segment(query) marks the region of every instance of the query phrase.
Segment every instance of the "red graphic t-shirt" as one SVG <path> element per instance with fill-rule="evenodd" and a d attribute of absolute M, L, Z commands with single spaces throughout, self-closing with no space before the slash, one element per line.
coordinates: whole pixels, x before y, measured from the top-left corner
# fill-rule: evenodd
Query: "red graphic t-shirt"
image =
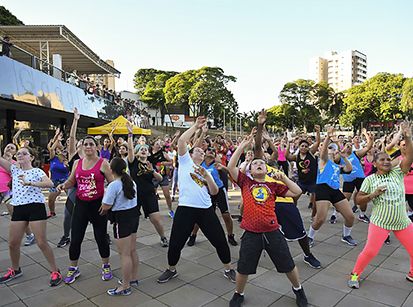
<path fill-rule="evenodd" d="M 277 196 L 284 197 L 288 190 L 288 187 L 275 182 L 259 182 L 250 178 L 241 172 L 238 172 L 238 179 L 237 183 L 241 189 L 242 197 L 244 205 L 243 218 L 240 227 L 248 231 L 256 233 L 270 232 L 278 229 L 279 225 L 275 213 L 275 200 Z"/>

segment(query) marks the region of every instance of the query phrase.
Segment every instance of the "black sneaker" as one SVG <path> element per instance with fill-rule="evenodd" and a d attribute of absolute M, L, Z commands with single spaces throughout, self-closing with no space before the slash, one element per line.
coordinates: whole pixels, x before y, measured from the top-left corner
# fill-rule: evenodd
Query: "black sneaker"
<path fill-rule="evenodd" d="M 351 246 L 357 246 L 357 244 L 358 244 L 356 240 L 354 240 L 350 235 L 348 236 L 342 237 L 341 241 Z"/>
<path fill-rule="evenodd" d="M 329 222 L 332 224 L 335 224 L 337 221 L 336 215 L 333 214 L 330 218 Z"/>
<path fill-rule="evenodd" d="M 231 269 L 228 271 L 224 270 L 224 276 L 232 282 L 235 283 L 236 281 L 236 274 L 235 270 Z"/>
<path fill-rule="evenodd" d="M 306 307 L 308 306 L 308 302 L 303 288 L 301 286 L 301 289 L 297 290 L 296 291 L 293 287 L 293 291 L 296 296 L 296 303 L 298 307 Z"/>
<path fill-rule="evenodd" d="M 358 207 L 356 206 L 358 205 L 354 205 L 352 208 L 353 213 L 355 213 L 359 211 Z"/>
<path fill-rule="evenodd" d="M 307 264 L 311 267 L 317 269 L 321 268 L 321 264 L 320 261 L 315 258 L 313 254 L 308 255 L 310 256 L 304 256 L 304 262 Z"/>
<path fill-rule="evenodd" d="M 0 278 L 0 284 L 6 283 L 12 280 L 21 276 L 22 276 L 22 272 L 20 267 L 18 270 L 14 270 L 13 268 L 9 268 L 6 274 L 1 277 Z"/>
<path fill-rule="evenodd" d="M 191 235 L 189 238 L 188 242 L 187 243 L 188 246 L 193 246 L 195 245 L 196 235 Z"/>
<path fill-rule="evenodd" d="M 240 307 L 244 301 L 244 295 L 240 295 L 239 293 L 234 293 L 234 294 L 231 300 L 230 301 L 229 306 L 232 307 Z"/>
<path fill-rule="evenodd" d="M 178 276 L 178 274 L 176 270 L 174 271 L 172 271 L 168 269 L 163 273 L 162 273 L 160 277 L 157 280 L 158 283 L 165 283 L 174 278 Z"/>
<path fill-rule="evenodd" d="M 168 247 L 169 244 L 168 241 L 166 237 L 162 237 L 160 243 L 162 248 L 163 247 Z"/>
<path fill-rule="evenodd" d="M 390 245 L 391 241 L 390 243 L 390 236 L 389 234 L 384 243 L 387 245 Z"/>
<path fill-rule="evenodd" d="M 230 234 L 232 235 L 228 235 L 228 240 L 229 244 L 233 246 L 237 246 L 238 244 L 235 240 L 234 236 L 235 238 L 234 234 Z"/>
<path fill-rule="evenodd" d="M 62 237 L 59 242 L 58 241 L 57 247 L 60 248 L 67 246 L 70 242 L 70 238 L 63 236 Z"/>
<path fill-rule="evenodd" d="M 370 224 L 370 220 L 367 215 L 362 215 L 364 216 L 359 215 L 358 218 L 358 220 L 368 224 L 369 222 Z"/>

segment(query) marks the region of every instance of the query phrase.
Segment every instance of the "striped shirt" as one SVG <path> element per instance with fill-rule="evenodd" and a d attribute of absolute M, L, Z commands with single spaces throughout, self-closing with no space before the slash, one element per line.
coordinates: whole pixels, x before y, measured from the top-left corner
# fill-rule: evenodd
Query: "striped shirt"
<path fill-rule="evenodd" d="M 373 206 L 370 221 L 375 225 L 388 230 L 401 230 L 406 228 L 411 222 L 406 213 L 405 196 L 405 192 L 403 179 L 405 174 L 401 170 L 399 166 L 392 170 L 387 174 L 382 175 L 374 174 L 367 177 L 365 179 L 360 190 L 361 191 L 367 194 L 373 193 L 378 187 L 383 186 L 387 188 L 385 192 L 379 196 L 373 199 Z"/>

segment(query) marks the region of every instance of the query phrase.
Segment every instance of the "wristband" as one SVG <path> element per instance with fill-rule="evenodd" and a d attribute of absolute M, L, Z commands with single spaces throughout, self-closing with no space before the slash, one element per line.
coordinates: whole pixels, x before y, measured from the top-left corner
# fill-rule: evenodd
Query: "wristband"
<path fill-rule="evenodd" d="M 128 137 L 132 137 L 131 138 L 133 137 L 133 133 L 128 133 Z"/>

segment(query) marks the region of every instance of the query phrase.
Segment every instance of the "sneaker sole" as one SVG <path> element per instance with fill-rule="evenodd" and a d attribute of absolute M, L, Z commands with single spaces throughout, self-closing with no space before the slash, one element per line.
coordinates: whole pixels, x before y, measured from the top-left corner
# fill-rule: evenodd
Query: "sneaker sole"
<path fill-rule="evenodd" d="M 229 276 L 225 275 L 225 273 L 223 274 L 225 278 L 226 278 L 233 283 L 236 283 L 236 280 L 232 280 Z"/>
<path fill-rule="evenodd" d="M 112 278 L 106 279 L 105 278 L 103 275 L 101 277 L 102 281 L 109 281 L 113 279 L 113 275 L 110 277 Z"/>
<path fill-rule="evenodd" d="M 412 282 L 413 282 L 413 277 L 411 277 L 407 275 L 406 278 L 407 281 Z"/>
<path fill-rule="evenodd" d="M 321 265 L 317 267 L 312 265 L 312 264 L 304 259 L 303 262 L 304 260 L 304 264 L 305 263 L 311 267 L 315 269 L 320 269 L 321 267 Z"/>
<path fill-rule="evenodd" d="M 358 220 L 367 224 L 369 224 L 369 221 L 363 220 L 365 219 L 357 218 Z"/>
<path fill-rule="evenodd" d="M 68 282 L 64 281 L 66 285 L 67 284 L 71 284 L 74 283 L 76 279 L 80 276 L 80 271 L 79 273 L 75 275 L 72 281 Z"/>
<path fill-rule="evenodd" d="M 158 279 L 157 282 L 160 283 L 165 283 L 171 280 L 172 279 L 176 278 L 179 274 L 177 272 L 176 274 L 169 278 L 170 279 L 162 280 L 162 281 Z"/>
<path fill-rule="evenodd" d="M 359 289 L 359 286 L 349 285 L 348 284 L 349 288 L 354 289 Z"/>
<path fill-rule="evenodd" d="M 61 284 L 63 280 L 62 278 L 58 283 L 54 284 L 51 284 L 50 282 L 50 287 L 55 287 Z"/>
<path fill-rule="evenodd" d="M 0 282 L 0 284 L 5 284 L 17 278 L 22 276 L 23 274 L 22 272 L 9 279 L 2 282 Z"/>
<path fill-rule="evenodd" d="M 24 246 L 30 246 L 36 243 L 36 242 L 34 239 L 33 242 L 27 243 L 29 242 L 26 243 L 25 241 Z"/>
<path fill-rule="evenodd" d="M 357 246 L 357 242 L 356 244 L 353 244 L 343 239 L 341 239 L 341 242 L 343 242 L 350 246 Z"/>

